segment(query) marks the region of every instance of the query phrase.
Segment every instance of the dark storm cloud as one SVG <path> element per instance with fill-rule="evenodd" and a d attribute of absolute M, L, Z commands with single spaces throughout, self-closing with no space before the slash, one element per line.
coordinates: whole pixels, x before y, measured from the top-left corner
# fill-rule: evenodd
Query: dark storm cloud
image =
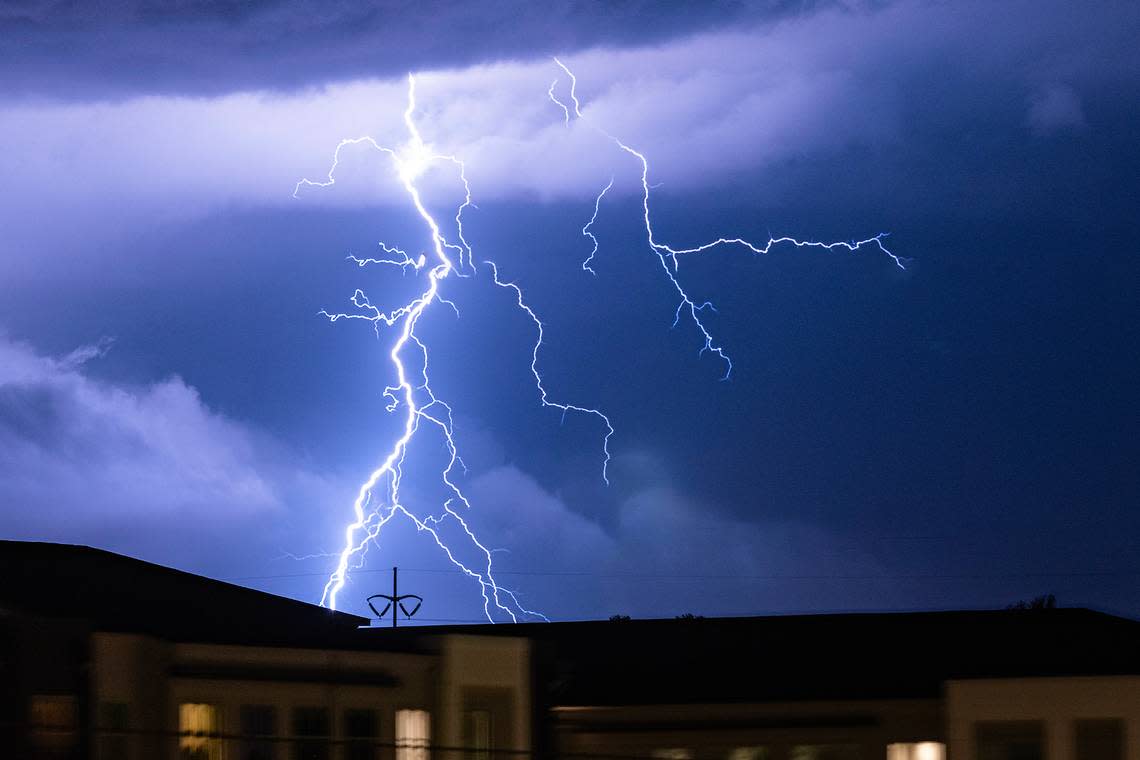
<path fill-rule="evenodd" d="M 419 79 L 420 123 L 428 140 L 465 160 L 475 193 L 484 201 L 499 197 L 590 198 L 617 172 L 615 195 L 633 192 L 636 167 L 590 126 L 597 125 L 635 145 L 652 159 L 652 176 L 670 192 L 721 187 L 727 181 L 744 181 L 776 198 L 788 190 L 788 178 L 820 166 L 834 189 L 844 178 L 898 172 L 892 197 L 938 211 L 965 192 L 994 204 L 1041 202 L 1041 182 L 1012 182 L 1009 166 L 1026 167 L 1025 146 L 1066 138 L 1121 140 L 1114 109 L 1129 108 L 1140 82 L 1140 64 L 1128 51 L 1140 26 L 1140 5 L 1086 10 L 1058 2 L 936 3 L 910 1 L 846 9 L 828 6 L 765 25 L 734 27 L 644 47 L 593 49 L 568 57 L 579 76 L 587 122 L 566 127 L 544 91 L 561 72 L 547 59 L 424 73 Z M 368 133 L 391 145 L 406 139 L 401 117 L 407 96 L 402 76 L 275 94 L 243 92 L 220 97 L 137 97 L 114 103 L 27 103 L 14 98 L 0 107 L 0 177 L 24 190 L 0 211 L 13 259 L 42 246 L 11 244 L 32 222 L 59 210 L 91 220 L 92 230 L 133 211 L 147 218 L 225 205 L 297 204 L 288 192 L 300 176 L 322 177 L 332 148 L 342 136 Z M 341 167 L 336 190 L 305 193 L 301 202 L 366 204 L 402 201 L 399 183 L 351 182 L 381 164 L 358 150 Z M 230 50 L 220 41 L 221 53 L 202 58 L 210 66 L 232 54 L 235 78 L 218 77 L 229 89 L 278 82 L 270 70 L 256 82 L 245 76 L 265 62 L 255 47 Z M 103 78 L 90 96 L 125 86 L 117 72 L 93 64 L 84 76 Z M 198 25 L 168 29 L 170 56 Z M 283 4 L 248 12 L 253 14 L 300 13 L 299 5 Z M 1060 145 L 1056 159 L 1072 158 L 1073 146 Z M 862 197 L 869 189 L 856 179 L 852 195 Z M 828 161 L 844 160 L 844 173 L 836 175 Z M 315 67 L 313 78 L 332 76 L 328 68 Z M 883 221 L 896 230 L 900 213 Z M 60 61 L 83 60 L 82 49 Z M 131 50 L 125 42 L 106 50 Z M 335 56 L 344 46 L 325 45 Z"/>
<path fill-rule="evenodd" d="M 367 3 L 306 0 L 225 1 L 221 0 L 50 2 L 10 2 L 0 7 L 0 67 L 5 73 L 0 90 L 10 94 L 36 94 L 81 99 L 96 99 L 144 92 L 214 94 L 236 90 L 290 88 L 352 78 L 389 76 L 415 69 L 462 66 L 483 61 L 546 55 L 599 45 L 625 45 L 649 43 L 754 18 L 778 18 L 790 10 L 817 5 L 789 0 L 720 0 L 698 3 L 659 3 L 650 1 L 533 3 L 527 0 L 422 2 L 391 0 Z"/>

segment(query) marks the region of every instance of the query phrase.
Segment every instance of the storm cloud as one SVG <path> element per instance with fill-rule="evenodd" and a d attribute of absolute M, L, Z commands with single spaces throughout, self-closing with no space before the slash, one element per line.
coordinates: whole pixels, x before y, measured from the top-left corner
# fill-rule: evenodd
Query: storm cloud
<path fill-rule="evenodd" d="M 617 135 L 652 158 L 651 179 L 666 193 L 690 192 L 765 174 L 751 191 L 773 199 L 790 187 L 780 176 L 789 164 L 858 156 L 847 172 L 856 178 L 862 161 L 878 161 L 912 175 L 931 150 L 957 154 L 926 193 L 960 194 L 963 167 L 991 166 L 1005 151 L 998 133 L 1017 128 L 1041 139 L 1067 130 L 1098 129 L 1097 114 L 1140 85 L 1140 68 L 1126 52 L 1140 23 L 1140 10 L 1126 4 L 1117 15 L 1090 13 L 1065 3 L 937 4 L 914 2 L 811 8 L 748 28 L 709 31 L 631 48 L 598 47 L 568 57 L 579 77 L 584 119 L 565 126 L 561 110 L 545 96 L 553 81 L 558 98 L 569 102 L 569 80 L 546 55 L 527 61 L 500 60 L 447 70 L 435 66 L 419 75 L 417 119 L 431 147 L 464 159 L 476 198 L 590 199 L 613 176 L 617 193 L 634 193 L 639 167 L 604 135 Z M 177 91 L 109 101 L 10 101 L 0 108 L 0 176 L 20 190 L 0 212 L 12 255 L 36 255 L 24 242 L 40 235 L 43 218 L 66 214 L 92 237 L 127 220 L 151 225 L 233 207 L 405 204 L 388 159 L 361 146 L 344 150 L 335 187 L 290 197 L 299 178 L 324 179 L 339 139 L 369 134 L 384 146 L 399 147 L 407 138 L 402 121 L 408 91 L 403 76 L 376 79 L 374 72 L 354 81 L 289 92 L 271 90 L 272 80 L 244 82 L 244 91 L 202 97 Z M 263 14 L 287 19 L 304 8 L 268 3 L 243 11 L 227 5 L 189 4 L 177 11 L 203 23 L 168 20 L 180 34 L 206 34 L 218 23 L 238 35 Z M 443 165 L 424 179 L 434 198 L 443 199 L 457 187 L 452 169 Z M 51 26 L 55 11 L 45 6 L 9 23 Z M 160 14 L 113 6 L 145 27 L 169 23 Z M 952 124 L 974 124 L 968 139 L 946 133 Z M 326 14 L 334 27 L 353 11 L 339 7 Z"/>
<path fill-rule="evenodd" d="M 254 521 L 269 524 L 287 521 L 290 507 L 311 508 L 334 497 L 330 481 L 297 465 L 296 456 L 265 433 L 210 409 L 195 389 L 176 377 L 134 386 L 119 385 L 96 379 L 88 371 L 110 344 L 83 347 L 60 358 L 44 355 L 25 344 L 4 337 L 0 341 L 0 504 L 0 529 L 8 537 L 36 538 L 51 534 L 73 541 L 89 541 L 109 533 L 130 534 L 129 526 L 149 525 L 155 530 L 142 543 L 150 550 L 172 551 L 181 545 Z"/>
<path fill-rule="evenodd" d="M 391 76 L 417 69 L 464 66 L 491 59 L 535 57 L 605 44 L 622 45 L 654 42 L 743 19 L 772 19 L 805 6 L 795 0 L 717 0 L 696 5 L 655 3 L 648 0 L 539 4 L 518 0 L 484 3 L 381 0 L 370 2 L 321 2 L 317 0 L 191 0 L 187 2 L 121 0 L 75 3 L 64 0 L 23 0 L 0 7 L 0 38 L 15 41 L 0 48 L 0 66 L 7 71 L 0 90 L 10 95 L 89 100 L 143 93 L 215 94 L 248 89 L 292 89 L 334 81 Z"/>

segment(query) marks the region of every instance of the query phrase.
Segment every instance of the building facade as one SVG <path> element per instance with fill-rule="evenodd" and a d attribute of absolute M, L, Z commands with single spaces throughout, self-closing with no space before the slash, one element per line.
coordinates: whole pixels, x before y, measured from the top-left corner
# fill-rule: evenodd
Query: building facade
<path fill-rule="evenodd" d="M 387 636 L 391 629 L 369 630 L 367 620 L 84 547 L 0 542 L 0 670 L 4 682 L 0 717 L 2 758 L 95 758 L 103 760 L 413 760 L 529 754 L 533 727 L 532 674 L 528 639 L 421 630 L 412 636 Z"/>
<path fill-rule="evenodd" d="M 1082 609 L 982 611 L 593 622 L 369 629 L 367 620 L 83 547 L 0 541 L 0 748 L 0 757 L 123 760 L 501 760 L 536 758 L 703 760 L 1140 760 L 1140 622 Z"/>

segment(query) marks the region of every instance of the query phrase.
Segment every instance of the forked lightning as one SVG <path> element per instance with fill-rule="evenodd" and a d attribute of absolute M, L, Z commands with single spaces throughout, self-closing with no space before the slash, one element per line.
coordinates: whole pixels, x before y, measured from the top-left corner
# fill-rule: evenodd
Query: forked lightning
<path fill-rule="evenodd" d="M 344 545 L 322 595 L 321 604 L 335 609 L 351 568 L 359 567 L 370 544 L 378 543 L 383 527 L 396 517 L 406 518 L 420 531 L 426 532 L 458 570 L 479 584 L 486 619 L 546 618 L 539 613 L 522 607 L 516 595 L 496 582 L 491 551 L 479 540 L 462 515 L 472 506 L 455 480 L 456 466 L 463 467 L 455 440 L 452 407 L 435 395 L 430 381 L 428 346 L 416 336 L 417 323 L 425 311 L 437 304 L 456 306 L 441 294 L 442 285 L 450 279 L 478 274 L 481 266 L 489 271 L 494 285 L 511 292 L 515 304 L 536 326 L 530 366 L 540 402 L 544 407 L 596 417 L 602 429 L 602 477 L 608 484 L 609 444 L 614 431 L 609 418 L 598 409 L 552 400 L 537 365 L 544 335 L 544 324 L 527 302 L 519 285 L 502 277 L 494 261 L 477 262 L 463 232 L 463 214 L 473 203 L 464 163 L 455 156 L 434 154 L 423 140 L 413 118 L 416 105 L 414 76 L 408 75 L 408 103 L 403 117 L 408 139 L 398 150 L 382 146 L 369 136 L 343 140 L 336 149 L 325 180 L 300 180 L 294 190 L 295 198 L 303 188 L 333 186 L 343 148 L 360 145 L 381 152 L 392 161 L 400 183 L 430 235 L 431 255 L 411 256 L 402 249 L 381 243 L 382 258 L 348 258 L 358 266 L 389 266 L 427 278 L 425 287 L 415 298 L 386 312 L 373 304 L 360 288 L 350 298 L 356 311 L 349 313 L 320 312 L 331 321 L 360 320 L 370 322 L 379 337 L 382 328 L 394 328 L 396 335 L 389 352 L 397 383 L 384 389 L 390 412 L 403 414 L 403 430 L 359 489 L 353 505 L 353 518 L 344 531 Z M 643 219 L 647 243 L 680 299 L 673 324 L 687 314 L 704 338 L 700 352 L 712 352 L 725 364 L 724 380 L 732 371 L 731 359 L 702 320 L 702 311 L 713 308 L 711 302 L 695 303 L 679 280 L 679 259 L 722 246 L 739 246 L 759 255 L 781 244 L 853 251 L 873 245 L 903 268 L 903 260 L 884 247 L 884 233 L 859 241 L 828 243 L 801 241 L 789 237 L 771 238 L 761 245 L 738 238 L 720 238 L 696 247 L 677 249 L 656 241 L 651 220 L 649 163 L 645 155 L 602 129 L 591 125 L 639 163 Z M 437 431 L 449 455 L 439 477 L 449 495 L 437 511 L 415 510 L 404 503 L 401 494 L 402 471 L 410 448 L 424 429 Z M 449 240 L 422 200 L 416 181 L 428 167 L 437 163 L 454 165 L 464 198 L 455 211 L 455 242 Z M 563 124 L 586 123 L 577 94 L 577 80 L 569 68 L 556 57 L 555 62 L 569 80 L 569 105 L 557 97 L 558 78 L 551 83 L 547 95 L 561 110 Z M 475 566 L 460 559 L 440 534 L 443 525 L 453 522 L 481 559 Z M 581 266 L 584 271 L 596 274 L 591 264 L 599 249 L 599 239 L 590 231 L 597 218 L 604 197 L 614 184 L 613 178 L 594 199 L 593 215 L 580 231 L 593 245 Z M 414 378 L 409 371 L 409 362 L 415 363 Z"/>

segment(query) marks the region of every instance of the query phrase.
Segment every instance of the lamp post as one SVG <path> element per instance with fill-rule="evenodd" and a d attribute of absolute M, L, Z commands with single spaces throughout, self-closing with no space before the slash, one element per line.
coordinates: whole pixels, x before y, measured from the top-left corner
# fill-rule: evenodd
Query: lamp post
<path fill-rule="evenodd" d="M 393 579 L 392 595 L 379 594 L 368 597 L 366 601 L 379 620 L 383 618 L 389 609 L 392 608 L 392 628 L 398 627 L 398 617 L 401 610 L 408 620 L 413 617 L 423 603 L 423 599 L 420 595 L 410 594 L 399 595 L 398 590 L 398 567 L 392 567 Z M 387 603 L 383 610 L 377 610 L 373 603 L 373 599 L 386 599 Z M 417 604 L 409 611 L 404 604 L 405 599 L 415 599 Z"/>

